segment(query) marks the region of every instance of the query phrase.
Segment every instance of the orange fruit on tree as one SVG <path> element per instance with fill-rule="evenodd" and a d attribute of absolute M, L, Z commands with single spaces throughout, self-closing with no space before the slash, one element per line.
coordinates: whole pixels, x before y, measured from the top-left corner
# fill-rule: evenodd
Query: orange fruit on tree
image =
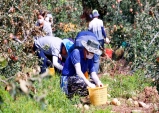
<path fill-rule="evenodd" d="M 17 61 L 18 59 L 18 57 L 16 56 L 14 56 L 13 61 Z"/>
<path fill-rule="evenodd" d="M 128 10 L 131 12 L 133 12 L 133 9 L 131 8 Z"/>
<path fill-rule="evenodd" d="M 122 1 L 120 0 L 115 0 L 119 3 Z"/>
<path fill-rule="evenodd" d="M 12 54 L 11 56 L 10 54 L 10 59 L 12 59 L 13 60 L 15 56 Z"/>
<path fill-rule="evenodd" d="M 121 13 L 119 14 L 122 14 L 122 10 L 118 11 Z"/>
<path fill-rule="evenodd" d="M 3 40 L 3 44 L 7 44 L 9 42 L 6 40 L 7 39 Z"/>
<path fill-rule="evenodd" d="M 10 48 L 8 48 L 8 54 L 12 53 L 12 49 Z"/>
<path fill-rule="evenodd" d="M 115 5 L 113 3 L 112 8 L 115 9 Z"/>
<path fill-rule="evenodd" d="M 139 4 L 142 8 L 143 4 L 142 3 Z"/>
<path fill-rule="evenodd" d="M 123 29 L 123 25 L 120 24 L 120 28 Z"/>
<path fill-rule="evenodd" d="M 9 38 L 12 39 L 13 39 L 14 35 L 11 33 L 10 32 Z"/>
<path fill-rule="evenodd" d="M 112 26 L 114 27 L 114 31 L 117 31 L 117 26 L 116 25 Z"/>

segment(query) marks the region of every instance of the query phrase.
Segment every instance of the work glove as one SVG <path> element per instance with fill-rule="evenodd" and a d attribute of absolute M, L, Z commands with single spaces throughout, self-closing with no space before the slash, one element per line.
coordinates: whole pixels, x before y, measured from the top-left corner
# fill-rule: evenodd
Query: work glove
<path fill-rule="evenodd" d="M 58 57 L 62 62 L 62 57 L 60 53 L 58 56 Z"/>
<path fill-rule="evenodd" d="M 98 87 L 102 87 L 103 85 L 101 81 L 100 81 L 98 76 L 97 76 L 96 72 L 92 72 L 91 75 L 92 78 L 95 83 Z"/>
<path fill-rule="evenodd" d="M 105 41 L 105 43 L 109 44 L 110 42 L 109 38 L 106 38 Z"/>
<path fill-rule="evenodd" d="M 103 85 L 101 81 L 98 81 L 97 84 L 98 87 L 103 87 Z"/>
<path fill-rule="evenodd" d="M 80 63 L 76 63 L 75 66 L 76 73 L 79 77 L 83 78 L 83 79 L 88 86 L 88 87 L 93 88 L 97 87 L 94 85 L 96 84 L 92 84 L 85 76 L 81 70 L 81 66 Z"/>
<path fill-rule="evenodd" d="M 95 84 L 94 84 L 90 82 L 87 84 L 89 86 L 87 87 L 94 88 L 96 87 Z"/>

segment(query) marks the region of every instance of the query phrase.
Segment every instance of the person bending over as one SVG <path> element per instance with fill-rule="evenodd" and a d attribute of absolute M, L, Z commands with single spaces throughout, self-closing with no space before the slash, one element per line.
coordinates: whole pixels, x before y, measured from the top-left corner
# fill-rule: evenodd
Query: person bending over
<path fill-rule="evenodd" d="M 33 48 L 35 52 L 36 50 L 36 53 L 39 59 L 41 59 L 42 63 L 41 61 L 41 70 L 40 74 L 44 73 L 48 67 L 54 66 L 55 67 L 59 70 L 62 70 L 63 68 L 63 64 L 62 66 L 61 62 L 63 58 L 67 58 L 68 54 L 69 54 L 71 49 L 73 49 L 73 45 L 74 43 L 68 39 L 63 39 L 63 40 L 57 37 L 52 38 L 51 36 L 43 36 L 45 37 L 41 37 L 35 40 L 34 41 L 34 46 Z M 52 56 L 52 61 L 51 61 L 47 58 L 47 54 L 48 55 Z"/>
<path fill-rule="evenodd" d="M 61 82 L 60 84 L 62 89 L 69 98 L 70 96 L 70 98 L 77 94 L 77 95 L 84 96 L 88 95 L 88 93 L 87 86 L 93 88 L 97 86 L 101 86 L 102 87 L 103 85 L 99 78 L 98 77 L 95 71 L 93 59 L 92 59 L 95 53 L 96 54 L 101 55 L 102 52 L 98 48 L 99 45 L 97 41 L 93 40 L 88 40 L 87 42 L 83 40 L 82 41 L 83 48 L 79 49 L 74 49 L 67 58 L 62 71 Z M 88 71 L 89 69 L 90 77 L 92 80 L 92 82 L 91 82 L 85 77 L 84 73 Z"/>

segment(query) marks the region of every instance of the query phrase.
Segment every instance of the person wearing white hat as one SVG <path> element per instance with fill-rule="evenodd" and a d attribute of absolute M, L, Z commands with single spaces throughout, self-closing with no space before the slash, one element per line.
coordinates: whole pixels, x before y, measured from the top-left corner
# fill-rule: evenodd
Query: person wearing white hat
<path fill-rule="evenodd" d="M 97 39 L 99 42 L 102 48 L 104 48 L 104 39 L 106 42 L 107 43 L 111 42 L 110 41 L 106 36 L 105 29 L 104 31 L 103 21 L 102 20 L 98 18 L 100 16 L 97 10 L 96 9 L 92 11 L 92 18 L 93 18 L 91 22 L 90 21 L 88 30 L 92 31 L 97 37 Z"/>
<path fill-rule="evenodd" d="M 96 9 L 92 11 L 92 18 L 93 18 L 91 22 L 90 21 L 88 30 L 92 32 L 96 35 L 97 39 L 100 44 L 100 47 L 103 51 L 104 54 L 104 42 L 109 43 L 110 43 L 110 40 L 107 38 L 106 33 L 104 29 L 103 21 L 102 20 L 98 18 L 100 16 L 97 10 Z M 99 70 L 99 68 L 100 56 L 98 55 L 94 55 L 94 63 L 96 70 L 97 74 Z"/>
<path fill-rule="evenodd" d="M 88 40 L 87 42 L 83 40 L 82 41 L 83 48 L 79 49 L 74 49 L 67 58 L 62 71 L 61 82 L 61 87 L 62 89 L 68 97 L 72 97 L 75 94 L 82 96 L 84 96 L 88 95 L 88 93 L 87 86 L 93 88 L 97 86 L 102 87 L 103 85 L 99 78 L 98 77 L 94 67 L 93 57 L 95 53 L 96 54 L 101 55 L 102 51 L 97 48 L 99 48 L 99 44 L 97 41 L 93 40 Z M 91 79 L 92 77 L 93 83 L 88 80 L 84 75 L 89 69 L 90 77 Z"/>

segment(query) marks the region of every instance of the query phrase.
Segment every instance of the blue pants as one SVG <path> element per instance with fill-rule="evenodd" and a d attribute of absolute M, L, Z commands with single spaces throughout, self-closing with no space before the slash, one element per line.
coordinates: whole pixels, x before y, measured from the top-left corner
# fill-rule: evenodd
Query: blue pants
<path fill-rule="evenodd" d="M 96 54 L 95 53 L 93 59 L 94 63 L 94 67 L 97 74 L 98 74 L 99 68 L 100 56 Z"/>
<path fill-rule="evenodd" d="M 104 39 L 100 40 L 98 40 L 98 41 L 103 49 L 104 47 Z"/>
<path fill-rule="evenodd" d="M 100 57 L 99 55 L 95 54 L 94 55 L 93 59 L 94 63 L 94 67 L 97 74 L 98 74 L 99 69 Z M 99 42 L 101 47 L 104 48 L 104 39 L 100 40 L 97 41 Z"/>
<path fill-rule="evenodd" d="M 44 73 L 45 71 L 46 73 L 46 68 L 52 66 L 52 64 L 50 60 L 48 59 L 44 53 L 45 52 L 41 49 L 36 47 L 34 43 L 34 45 L 33 49 L 36 53 L 36 55 L 37 55 L 39 59 L 41 59 L 40 65 L 42 66 L 40 66 L 41 70 L 40 74 Z"/>
<path fill-rule="evenodd" d="M 68 95 L 68 87 L 67 89 L 68 85 L 68 76 L 61 76 L 60 82 L 60 86 L 63 92 L 67 95 Z"/>

